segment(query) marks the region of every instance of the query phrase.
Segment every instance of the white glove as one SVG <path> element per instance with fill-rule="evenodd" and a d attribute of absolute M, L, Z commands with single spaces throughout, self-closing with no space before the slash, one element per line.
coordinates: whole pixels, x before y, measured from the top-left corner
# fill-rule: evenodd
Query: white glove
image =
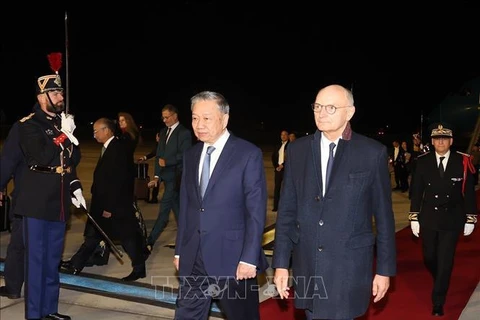
<path fill-rule="evenodd" d="M 65 131 L 72 134 L 74 131 L 76 127 L 73 115 L 68 114 L 67 116 L 64 111 L 61 114 L 61 128 L 62 132 Z"/>
<path fill-rule="evenodd" d="M 413 234 L 417 237 L 419 237 L 420 230 L 420 226 L 418 221 L 411 221 L 410 224 L 412 231 Z"/>
<path fill-rule="evenodd" d="M 72 202 L 72 204 L 79 209 L 82 204 L 83 208 L 87 209 L 85 199 L 80 188 L 77 188 L 73 193 L 74 196 L 71 198 Z"/>
<path fill-rule="evenodd" d="M 468 236 L 473 232 L 474 228 L 474 224 L 472 223 L 466 223 L 464 227 L 464 236 Z"/>
<path fill-rule="evenodd" d="M 73 135 L 73 131 L 75 130 L 76 126 L 72 115 L 66 115 L 63 111 L 61 114 L 61 132 L 63 132 L 68 138 L 72 143 L 78 146 L 79 142 L 77 138 Z"/>

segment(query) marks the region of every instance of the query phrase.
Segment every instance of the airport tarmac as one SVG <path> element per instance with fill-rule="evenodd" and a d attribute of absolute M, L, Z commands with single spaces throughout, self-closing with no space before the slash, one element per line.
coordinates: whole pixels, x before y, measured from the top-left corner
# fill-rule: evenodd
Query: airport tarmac
<path fill-rule="evenodd" d="M 108 265 L 85 268 L 82 272 L 88 276 L 87 288 L 80 288 L 78 276 L 62 275 L 62 287 L 60 293 L 60 299 L 59 312 L 70 315 L 74 320 L 99 319 L 105 320 L 112 319 L 136 319 L 143 320 L 166 319 L 173 319 L 174 310 L 170 302 L 154 303 L 162 299 L 138 299 L 125 297 L 127 292 L 140 292 L 139 296 L 145 294 L 145 298 L 150 293 L 141 291 L 153 287 L 172 287 L 173 293 L 178 283 L 173 264 L 173 250 L 169 245 L 175 242 L 176 224 L 173 215 L 171 214 L 170 221 L 154 247 L 151 255 L 147 261 L 147 277 L 136 281 L 136 287 L 128 287 L 116 286 L 108 293 L 99 294 L 95 283 L 107 280 L 114 283 L 131 272 L 129 257 L 125 255 L 121 264 L 112 254 Z M 91 141 L 81 141 L 82 153 L 82 159 L 77 171 L 84 187 L 84 194 L 88 203 L 90 199 L 89 191 L 92 181 L 92 173 L 100 153 L 101 146 Z M 73 255 L 83 241 L 83 230 L 86 216 L 78 215 L 73 215 L 70 227 L 67 233 L 63 258 L 67 259 Z M 12 300 L 1 296 L 0 303 L 0 319 L 5 320 L 11 320 L 24 319 L 24 298 Z M 396 231 L 408 226 L 407 215 L 409 207 L 408 195 L 406 193 L 392 192 L 393 205 L 396 221 Z M 267 219 L 267 226 L 273 224 L 276 219 L 276 213 L 271 211 L 273 200 L 273 169 L 270 158 L 271 150 L 265 150 L 264 159 L 269 198 L 266 215 Z M 478 320 L 480 312 L 480 285 L 472 296 L 460 319 L 465 320 Z M 139 199 L 138 204 L 150 232 L 158 212 L 158 204 L 151 204 Z M 0 232 L 0 257 L 4 258 L 10 235 L 6 232 Z M 151 150 L 152 145 L 142 145 L 137 148 L 136 157 L 142 156 Z M 270 268 L 262 278 L 263 288 L 268 286 L 268 278 L 273 274 Z M 148 161 L 151 176 L 153 172 L 153 159 Z M 74 285 L 69 285 L 72 276 L 78 278 L 73 280 Z M 260 294 L 261 301 L 270 297 Z M 213 314 L 210 319 L 221 319 Z M 4 284 L 2 276 L 0 285 Z M 4 265 L 0 264 L 0 272 Z M 123 291 L 115 293 L 115 290 Z"/>

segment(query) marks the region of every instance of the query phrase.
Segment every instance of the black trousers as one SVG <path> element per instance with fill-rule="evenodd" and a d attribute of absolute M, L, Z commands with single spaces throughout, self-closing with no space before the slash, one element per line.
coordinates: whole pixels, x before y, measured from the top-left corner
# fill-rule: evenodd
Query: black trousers
<path fill-rule="evenodd" d="M 283 182 L 284 170 L 278 171 L 275 170 L 274 181 L 274 195 L 273 210 L 278 210 L 278 205 L 280 197 L 282 182 Z"/>
<path fill-rule="evenodd" d="M 431 298 L 433 305 L 443 305 L 445 302 L 453 267 L 456 248 L 458 240 L 461 230 L 455 230 L 441 231 L 429 229 L 426 227 L 421 226 L 421 230 L 420 234 L 422 241 L 422 245 L 424 262 L 433 279 L 433 286 Z"/>
<path fill-rule="evenodd" d="M 257 278 L 242 280 L 237 282 L 234 278 L 217 278 L 208 276 L 205 269 L 201 253 L 199 248 L 191 276 L 180 278 L 179 292 L 176 303 L 175 320 L 207 320 L 209 315 L 212 299 L 216 299 L 219 303 L 222 311 L 228 320 L 259 320 L 259 299 Z"/>
<path fill-rule="evenodd" d="M 20 294 L 24 281 L 24 271 L 25 249 L 23 238 L 23 220 L 21 216 L 14 216 L 11 220 L 11 231 L 10 240 L 7 249 L 7 254 L 5 259 L 4 272 L 6 291 L 12 294 Z"/>
<path fill-rule="evenodd" d="M 80 270 L 84 268 L 87 262 L 97 247 L 99 243 L 103 239 L 101 235 L 94 227 L 90 227 L 87 233 L 85 232 L 84 242 L 70 260 L 72 266 Z M 125 251 L 131 259 L 133 270 L 140 272 L 145 270 L 145 261 L 143 249 L 143 240 L 140 233 L 136 233 L 131 236 L 121 239 L 121 244 Z"/>

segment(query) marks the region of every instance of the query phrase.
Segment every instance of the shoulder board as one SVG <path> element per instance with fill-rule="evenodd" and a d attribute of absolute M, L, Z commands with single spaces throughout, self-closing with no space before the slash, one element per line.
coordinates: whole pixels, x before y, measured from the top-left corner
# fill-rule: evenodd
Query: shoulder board
<path fill-rule="evenodd" d="M 417 158 L 423 157 L 424 156 L 430 153 L 430 151 L 429 151 L 427 152 L 426 152 L 422 154 L 417 156 Z"/>
<path fill-rule="evenodd" d="M 458 151 L 456 151 L 457 153 L 463 156 L 470 157 L 472 156 L 469 154 Z"/>
<path fill-rule="evenodd" d="M 27 116 L 26 116 L 19 120 L 21 122 L 25 122 L 27 120 L 31 119 L 35 113 L 31 113 Z"/>

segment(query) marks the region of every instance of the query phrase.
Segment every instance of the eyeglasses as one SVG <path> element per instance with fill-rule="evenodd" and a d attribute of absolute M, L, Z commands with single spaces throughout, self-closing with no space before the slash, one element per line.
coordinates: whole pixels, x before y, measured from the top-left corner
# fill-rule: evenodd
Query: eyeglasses
<path fill-rule="evenodd" d="M 350 107 L 351 106 L 338 107 L 334 105 L 323 105 L 316 103 L 312 103 L 311 105 L 312 111 L 320 113 L 322 109 L 322 108 L 329 114 L 331 115 L 335 113 L 337 109 L 346 108 Z"/>
<path fill-rule="evenodd" d="M 100 130 L 106 129 L 106 127 L 100 127 L 102 128 L 95 129 L 93 130 L 93 134 L 95 134 Z"/>
<path fill-rule="evenodd" d="M 162 117 L 162 120 L 167 120 L 175 114 L 173 112 L 171 115 L 164 117 Z"/>

